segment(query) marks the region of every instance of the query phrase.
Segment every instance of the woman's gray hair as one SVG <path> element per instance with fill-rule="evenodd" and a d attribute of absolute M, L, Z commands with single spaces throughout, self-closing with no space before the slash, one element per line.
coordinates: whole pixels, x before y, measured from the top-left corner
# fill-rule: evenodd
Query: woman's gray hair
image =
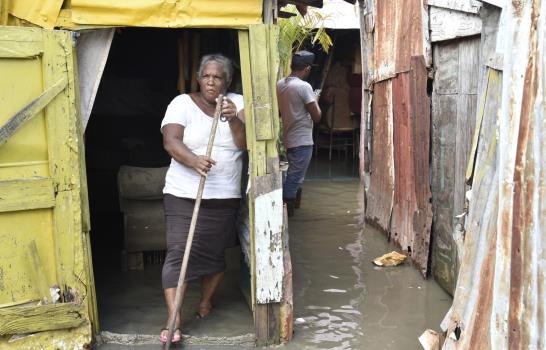
<path fill-rule="evenodd" d="M 207 64 L 211 62 L 215 62 L 222 65 L 225 76 L 226 82 L 226 88 L 230 86 L 233 76 L 233 65 L 230 59 L 225 56 L 221 54 L 210 54 L 202 57 L 199 67 L 198 72 L 198 76 L 201 77 L 203 69 Z"/>

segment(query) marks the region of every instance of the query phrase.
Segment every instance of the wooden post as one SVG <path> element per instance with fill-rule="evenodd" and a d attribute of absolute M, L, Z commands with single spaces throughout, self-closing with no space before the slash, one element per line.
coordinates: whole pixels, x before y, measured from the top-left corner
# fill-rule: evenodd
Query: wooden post
<path fill-rule="evenodd" d="M 365 2 L 367 0 L 359 0 L 360 33 L 361 62 L 362 66 L 362 90 L 360 131 L 359 152 L 360 155 L 359 160 L 359 173 L 361 181 L 364 181 L 366 171 L 369 169 L 369 157 L 367 151 L 367 144 L 368 140 L 367 136 L 369 107 L 369 103 L 370 99 L 368 81 L 368 49 L 369 51 L 368 35 L 366 27 L 366 22 L 367 6 Z"/>
<path fill-rule="evenodd" d="M 200 35 L 198 32 L 194 32 L 192 36 L 192 75 L 191 88 L 191 92 L 196 92 L 198 88 L 197 75 L 197 70 L 199 69 L 200 49 Z"/>
<path fill-rule="evenodd" d="M 256 25 L 250 27 L 248 31 L 239 31 L 239 41 L 243 87 L 245 106 L 247 141 L 251 166 L 250 171 L 249 222 L 250 220 L 252 305 L 254 310 L 254 317 L 257 347 L 282 343 L 281 329 L 291 329 L 291 324 L 282 323 L 292 319 L 291 308 L 284 308 L 290 312 L 282 314 L 281 309 L 285 303 L 284 294 L 287 290 L 284 281 L 285 268 L 284 263 L 282 184 L 277 148 L 277 144 L 280 126 L 275 92 L 278 57 L 276 49 L 277 31 L 274 26 Z"/>
<path fill-rule="evenodd" d="M 0 25 L 7 25 L 8 21 L 9 13 L 9 0 L 0 0 Z"/>
<path fill-rule="evenodd" d="M 188 44 L 189 36 L 187 31 L 184 31 L 182 35 L 178 40 L 178 82 L 177 87 L 180 94 L 184 94 L 186 91 L 186 66 L 188 62 Z"/>

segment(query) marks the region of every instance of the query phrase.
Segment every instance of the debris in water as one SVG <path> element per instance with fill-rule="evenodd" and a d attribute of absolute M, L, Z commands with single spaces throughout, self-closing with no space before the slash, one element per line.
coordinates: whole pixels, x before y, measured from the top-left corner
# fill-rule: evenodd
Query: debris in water
<path fill-rule="evenodd" d="M 305 319 L 303 318 L 296 318 L 295 323 L 297 324 L 301 324 L 305 323 Z"/>
<path fill-rule="evenodd" d="M 422 346 L 424 350 L 439 350 L 440 348 L 440 336 L 437 332 L 433 330 L 427 329 L 418 339 Z"/>
<path fill-rule="evenodd" d="M 346 293 L 347 291 L 343 289 L 326 289 L 324 290 L 323 291 L 323 292 L 336 293 Z"/>
<path fill-rule="evenodd" d="M 378 266 L 395 266 L 399 265 L 404 262 L 407 257 L 407 256 L 399 253 L 395 251 L 392 251 L 392 252 L 385 254 L 380 257 L 373 260 L 373 263 Z"/>
<path fill-rule="evenodd" d="M 329 277 L 336 279 L 340 278 L 339 277 L 334 275 L 329 275 Z"/>

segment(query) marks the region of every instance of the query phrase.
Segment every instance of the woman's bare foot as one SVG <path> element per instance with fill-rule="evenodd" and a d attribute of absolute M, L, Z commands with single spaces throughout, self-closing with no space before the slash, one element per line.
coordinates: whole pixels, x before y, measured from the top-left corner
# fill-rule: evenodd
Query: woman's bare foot
<path fill-rule="evenodd" d="M 196 313 L 197 318 L 203 318 L 207 317 L 210 313 L 212 309 L 212 304 L 208 303 L 200 303 L 197 308 Z"/>
<path fill-rule="evenodd" d="M 171 342 L 173 343 L 177 343 L 181 341 L 182 340 L 182 336 L 181 331 L 179 327 L 177 327 L 173 333 Z M 163 343 L 167 343 L 168 341 L 169 329 L 164 327 L 161 331 L 160 336 L 160 341 Z"/>

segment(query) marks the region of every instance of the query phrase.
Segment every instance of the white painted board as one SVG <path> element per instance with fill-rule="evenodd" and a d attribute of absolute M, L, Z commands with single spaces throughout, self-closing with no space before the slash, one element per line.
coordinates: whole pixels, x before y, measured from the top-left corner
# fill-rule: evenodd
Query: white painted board
<path fill-rule="evenodd" d="M 79 32 L 77 43 L 77 47 L 78 73 L 80 89 L 80 107 L 83 129 L 85 130 L 91 113 L 102 75 L 110 49 L 114 33 L 114 28 L 100 29 Z"/>
<path fill-rule="evenodd" d="M 283 212 L 282 189 L 277 189 L 273 191 L 256 197 L 255 200 L 255 235 L 254 239 L 255 245 L 256 298 L 257 304 L 262 304 L 276 302 L 280 302 L 282 298 L 282 291 L 284 271 L 282 234 L 283 224 Z"/>
<path fill-rule="evenodd" d="M 478 13 L 481 6 L 481 2 L 474 0 L 427 0 L 428 6 L 434 6 L 447 9 L 476 14 Z"/>
<path fill-rule="evenodd" d="M 434 42 L 449 40 L 462 37 L 477 35 L 481 34 L 482 26 L 482 19 L 477 15 L 431 6 L 430 9 L 430 21 L 431 41 Z"/>

